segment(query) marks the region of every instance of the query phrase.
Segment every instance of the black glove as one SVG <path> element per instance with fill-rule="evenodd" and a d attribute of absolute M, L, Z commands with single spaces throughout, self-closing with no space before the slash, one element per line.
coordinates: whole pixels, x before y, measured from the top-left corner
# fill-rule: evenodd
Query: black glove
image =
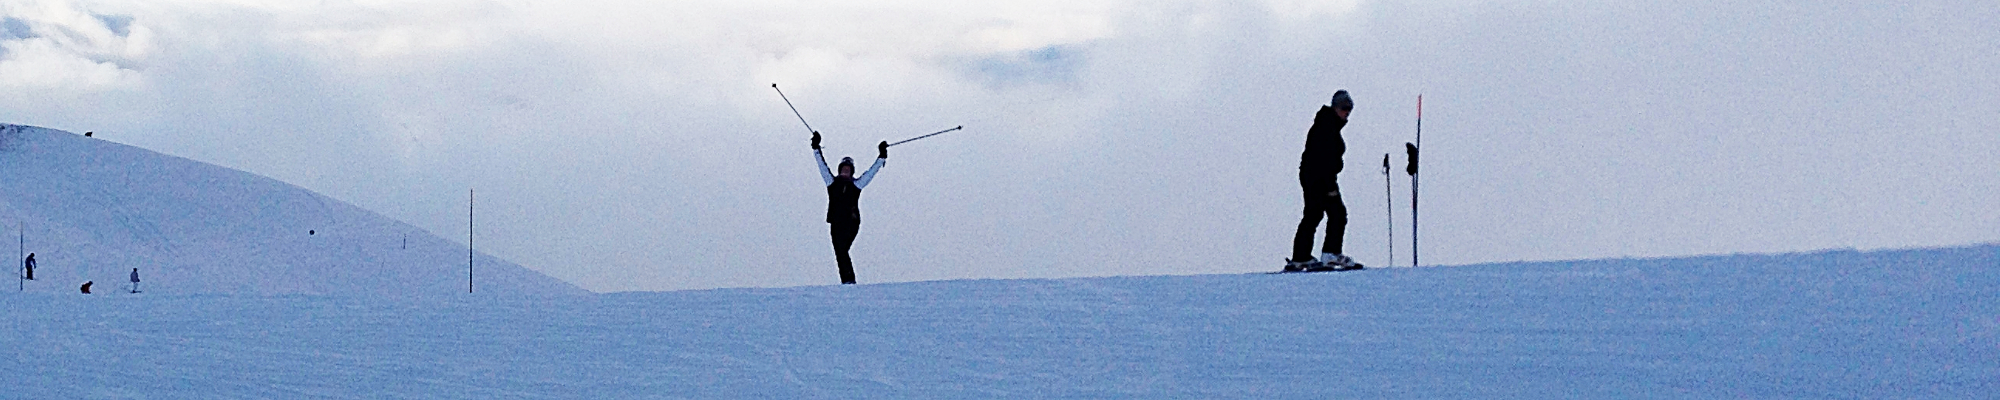
<path fill-rule="evenodd" d="M 889 146 L 886 141 L 883 141 L 878 144 L 878 149 L 879 153 L 878 158 L 887 159 L 887 151 Z"/>
<path fill-rule="evenodd" d="M 820 150 L 821 148 L 820 144 L 821 140 L 821 135 L 816 131 L 812 131 L 811 145 L 812 149 L 816 150 Z"/>
<path fill-rule="evenodd" d="M 1413 176 L 1418 173 L 1418 159 L 1419 149 L 1414 144 L 1406 142 L 1406 150 L 1409 161 L 1406 170 L 1408 174 Z"/>

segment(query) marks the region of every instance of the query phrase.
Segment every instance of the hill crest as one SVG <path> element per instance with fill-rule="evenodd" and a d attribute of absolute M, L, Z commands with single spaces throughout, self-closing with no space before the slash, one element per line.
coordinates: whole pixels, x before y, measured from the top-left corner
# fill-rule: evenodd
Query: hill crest
<path fill-rule="evenodd" d="M 419 228 L 288 183 L 250 173 L 57 130 L 0 123 L 0 226 L 24 243 L 23 251 L 37 255 L 36 280 L 24 284 L 29 291 L 74 291 L 85 281 L 94 281 L 99 292 L 123 292 L 131 268 L 139 268 L 145 293 L 210 293 L 422 296 L 465 293 L 467 247 Z M 474 260 L 477 288 L 484 293 L 524 295 L 583 294 L 587 291 L 505 260 L 481 253 Z"/>

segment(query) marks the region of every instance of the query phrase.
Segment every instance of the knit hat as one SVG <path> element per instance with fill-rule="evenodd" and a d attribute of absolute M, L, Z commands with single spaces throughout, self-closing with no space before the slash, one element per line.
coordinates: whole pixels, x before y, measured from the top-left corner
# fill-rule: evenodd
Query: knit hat
<path fill-rule="evenodd" d="M 840 166 L 853 167 L 854 163 L 852 157 L 843 157 L 839 164 Z"/>
<path fill-rule="evenodd" d="M 1352 100 L 1346 90 L 1338 90 L 1333 96 L 1330 104 L 1333 108 L 1341 110 L 1350 111 L 1352 110 L 1354 105 Z"/>

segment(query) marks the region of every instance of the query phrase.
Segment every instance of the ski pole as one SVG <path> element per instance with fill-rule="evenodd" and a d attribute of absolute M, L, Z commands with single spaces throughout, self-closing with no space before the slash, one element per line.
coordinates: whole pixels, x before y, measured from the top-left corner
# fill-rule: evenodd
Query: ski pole
<path fill-rule="evenodd" d="M 1395 265 L 1394 258 L 1394 246 L 1393 242 L 1395 236 L 1393 232 L 1393 198 L 1390 169 L 1390 154 L 1385 152 L 1382 162 L 1382 173 L 1385 178 L 1385 209 L 1387 210 L 1388 232 L 1388 265 L 1392 266 Z"/>
<path fill-rule="evenodd" d="M 964 126 L 956 126 L 956 127 L 920 136 L 892 143 L 886 145 L 892 147 L 901 144 L 938 135 L 954 131 L 961 130 Z"/>
<path fill-rule="evenodd" d="M 789 100 L 778 87 L 776 83 L 772 83 L 771 87 L 778 92 L 789 108 L 794 111 L 795 115 L 809 131 L 816 133 L 816 130 L 812 129 L 808 123 L 807 123 Z"/>

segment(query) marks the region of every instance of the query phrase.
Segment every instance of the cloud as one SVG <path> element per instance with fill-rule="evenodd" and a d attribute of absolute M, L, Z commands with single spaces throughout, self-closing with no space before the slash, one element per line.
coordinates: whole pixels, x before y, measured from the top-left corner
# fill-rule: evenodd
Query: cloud
<path fill-rule="evenodd" d="M 89 91 L 129 88 L 141 84 L 141 70 L 151 49 L 151 32 L 144 29 L 132 30 L 132 16 L 97 14 L 62 2 L 38 3 L 0 5 L 0 88 L 34 87 Z"/>

